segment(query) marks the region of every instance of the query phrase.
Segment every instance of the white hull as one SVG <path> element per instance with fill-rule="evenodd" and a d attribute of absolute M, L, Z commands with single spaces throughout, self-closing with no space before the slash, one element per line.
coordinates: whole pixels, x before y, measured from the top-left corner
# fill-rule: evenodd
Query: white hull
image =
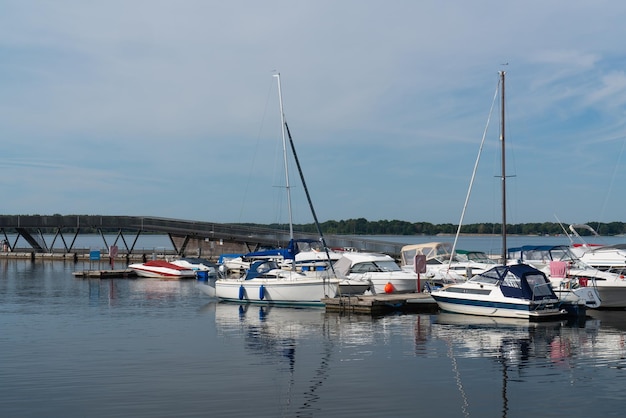
<path fill-rule="evenodd" d="M 339 293 L 342 295 L 359 295 L 371 289 L 371 285 L 369 282 L 361 280 L 354 280 L 346 279 L 339 282 Z"/>
<path fill-rule="evenodd" d="M 182 269 L 177 266 L 170 268 L 162 266 L 150 266 L 149 263 L 135 263 L 128 266 L 131 269 L 136 273 L 138 277 L 147 278 L 161 278 L 178 279 L 195 278 L 195 271 L 190 269 Z"/>
<path fill-rule="evenodd" d="M 378 294 L 393 293 L 415 293 L 417 290 L 417 275 L 412 273 L 404 274 L 404 272 L 394 272 L 386 274 L 380 273 L 365 274 L 364 278 L 368 280 L 372 283 L 373 287 L 372 293 Z M 389 292 L 385 289 L 389 289 L 388 284 L 391 284 L 391 292 Z M 425 279 L 421 281 L 425 283 Z"/>
<path fill-rule="evenodd" d="M 517 308 L 505 308 L 482 306 L 467 305 L 459 303 L 443 302 L 437 301 L 440 308 L 444 311 L 448 312 L 473 315 L 497 317 L 512 318 L 535 319 L 560 317 L 564 315 L 564 313 L 556 309 L 536 311 L 529 311 L 528 306 L 521 305 Z"/>
<path fill-rule="evenodd" d="M 251 280 L 233 279 L 220 279 L 215 282 L 215 297 L 227 301 L 254 303 L 281 304 L 323 305 L 322 299 L 336 296 L 339 281 L 335 279 L 322 280 L 313 278 L 300 278 L 296 280 L 284 279 L 270 279 L 256 278 Z"/>
<path fill-rule="evenodd" d="M 216 291 L 214 282 L 210 283 L 211 282 L 207 283 L 199 283 L 197 284 L 197 288 L 203 292 L 203 293 L 212 298 L 216 298 Z"/>
<path fill-rule="evenodd" d="M 568 270 L 567 274 L 568 278 L 575 279 L 586 279 L 588 288 L 596 290 L 600 301 L 600 308 L 626 308 L 626 279 L 623 279 L 621 275 L 605 271 L 601 271 L 593 268 L 585 269 L 574 269 Z M 553 284 L 553 287 L 558 290 L 562 281 L 569 281 L 569 279 L 555 278 L 548 276 Z M 543 269 L 544 272 L 549 271 L 549 266 Z"/>

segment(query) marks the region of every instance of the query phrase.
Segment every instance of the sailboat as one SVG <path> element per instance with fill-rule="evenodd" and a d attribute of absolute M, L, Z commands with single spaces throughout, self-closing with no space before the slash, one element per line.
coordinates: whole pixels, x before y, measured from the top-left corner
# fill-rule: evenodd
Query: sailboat
<path fill-rule="evenodd" d="M 200 285 L 205 293 L 221 300 L 227 301 L 252 303 L 323 306 L 322 298 L 337 296 L 339 279 L 329 274 L 307 274 L 294 268 L 290 269 L 284 269 L 274 260 L 266 259 L 253 262 L 242 277 L 226 277 Z M 280 77 L 280 73 L 273 75 L 277 78 L 281 123 L 281 127 L 286 184 L 289 217 L 290 239 L 294 240 L 291 206 L 286 135 L 289 135 L 292 151 L 300 172 L 302 182 L 319 232 L 323 247 L 326 248 L 302 173 L 284 115 Z"/>
<path fill-rule="evenodd" d="M 499 71 L 499 86 L 501 93 L 501 125 L 500 140 L 501 144 L 502 186 L 502 245 L 501 264 L 481 273 L 476 275 L 464 282 L 447 285 L 440 289 L 432 291 L 431 295 L 442 310 L 454 313 L 499 317 L 534 319 L 554 318 L 567 315 L 567 311 L 561 308 L 559 300 L 552 287 L 550 282 L 544 273 L 529 265 L 523 264 L 507 265 L 506 226 L 506 188 L 505 143 L 505 100 L 505 71 Z"/>

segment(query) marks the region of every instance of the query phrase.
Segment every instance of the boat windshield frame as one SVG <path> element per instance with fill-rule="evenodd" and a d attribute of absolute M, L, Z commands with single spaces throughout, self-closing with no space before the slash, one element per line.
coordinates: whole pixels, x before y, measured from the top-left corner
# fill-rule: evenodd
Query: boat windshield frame
<path fill-rule="evenodd" d="M 502 279 L 481 275 L 483 274 L 479 274 L 474 276 L 467 280 L 469 282 L 476 283 L 493 285 L 495 286 L 499 285 L 502 281 Z"/>

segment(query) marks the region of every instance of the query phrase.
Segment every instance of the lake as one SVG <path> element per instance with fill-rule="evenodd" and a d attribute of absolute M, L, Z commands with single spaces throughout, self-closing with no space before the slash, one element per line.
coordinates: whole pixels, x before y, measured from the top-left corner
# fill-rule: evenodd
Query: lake
<path fill-rule="evenodd" d="M 217 303 L 198 291 L 194 280 L 174 281 L 151 279 L 76 279 L 71 273 L 83 266 L 61 261 L 0 260 L 0 405 L 4 417 L 346 417 L 417 416 L 434 417 L 623 416 L 626 378 L 626 311 L 589 311 L 590 318 L 580 323 L 554 322 L 536 324 L 448 314 L 341 315 L 314 308 L 275 308 Z"/>

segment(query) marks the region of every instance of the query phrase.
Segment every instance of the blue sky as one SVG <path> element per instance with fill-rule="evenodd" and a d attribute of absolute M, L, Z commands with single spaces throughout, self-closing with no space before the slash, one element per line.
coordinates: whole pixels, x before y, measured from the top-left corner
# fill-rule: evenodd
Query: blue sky
<path fill-rule="evenodd" d="M 0 214 L 86 214 L 152 216 L 219 222 L 286 222 L 286 210 L 277 85 L 273 72 L 280 71 L 285 111 L 319 221 L 358 218 L 458 224 L 478 151 L 487 124 L 500 70 L 506 70 L 506 121 L 508 222 L 552 222 L 625 221 L 626 141 L 626 54 L 622 45 L 626 36 L 626 3 L 615 1 L 365 1 L 170 1 L 148 0 L 69 1 L 0 0 Z M 490 122 L 464 223 L 500 222 L 499 106 Z M 296 171 L 290 167 L 295 223 L 313 221 Z"/>

